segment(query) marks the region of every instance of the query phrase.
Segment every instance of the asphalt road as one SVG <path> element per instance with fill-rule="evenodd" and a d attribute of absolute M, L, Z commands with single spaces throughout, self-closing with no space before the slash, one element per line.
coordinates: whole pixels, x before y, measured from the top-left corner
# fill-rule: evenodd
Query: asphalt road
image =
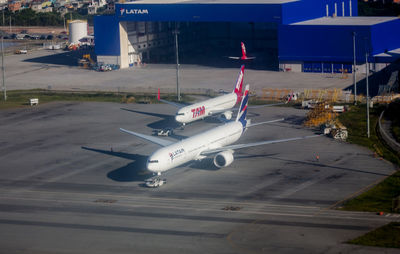
<path fill-rule="evenodd" d="M 167 184 L 157 189 L 143 187 L 143 180 L 151 176 L 144 169 L 146 157 L 158 147 L 118 131 L 120 127 L 148 134 L 155 128 L 174 124 L 169 117 L 175 109 L 167 105 L 149 105 L 102 103 L 51 103 L 29 108 L 0 111 L 0 189 L 0 253 L 398 253 L 396 249 L 385 249 L 350 245 L 345 242 L 391 221 L 400 219 L 394 215 L 378 216 L 372 213 L 346 212 L 329 209 L 340 201 L 362 190 L 394 172 L 393 165 L 374 157 L 369 150 L 323 137 L 240 150 L 234 153 L 235 161 L 226 168 L 216 169 L 209 160 L 176 168 L 165 173 Z M 285 122 L 257 126 L 248 130 L 238 143 L 311 135 L 313 131 L 300 126 L 306 111 L 286 107 L 253 109 L 248 114 L 254 123 L 285 117 Z M 211 119 L 195 123 L 176 133 L 175 139 L 190 136 L 219 124 Z"/>

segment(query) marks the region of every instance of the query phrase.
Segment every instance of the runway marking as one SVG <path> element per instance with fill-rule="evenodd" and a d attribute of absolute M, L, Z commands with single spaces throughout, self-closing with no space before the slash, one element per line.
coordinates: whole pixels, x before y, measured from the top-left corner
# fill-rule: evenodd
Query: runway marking
<path fill-rule="evenodd" d="M 153 205 L 145 203 L 145 204 L 129 204 L 118 202 L 120 203 L 106 204 L 113 208 L 115 206 L 120 207 L 149 208 L 175 209 L 180 210 L 201 211 L 226 213 L 235 214 L 246 214 L 278 216 L 293 217 L 316 217 L 315 213 L 304 214 L 298 213 L 288 213 L 265 211 L 253 211 L 251 207 L 246 210 L 235 211 L 235 212 L 230 211 L 226 211 L 216 208 L 188 207 L 177 206 L 176 204 L 162 204 Z M 337 215 L 327 214 L 323 216 L 318 216 L 321 218 L 327 218 L 352 220 L 373 221 L 380 221 L 386 217 L 378 217 L 374 215 L 369 217 L 365 217 L 366 215 L 368 216 L 371 214 L 359 213 L 351 213 L 358 217 L 349 216 L 345 216 L 345 212 L 334 211 Z M 16 197 L 12 198 L 10 197 L 6 197 L 2 199 L 37 201 L 51 202 L 66 203 L 89 204 L 93 202 L 95 205 L 95 202 L 91 201 L 72 200 L 48 199 Z M 215 203 L 212 200 L 211 203 Z"/>
<path fill-rule="evenodd" d="M 147 208 L 160 208 L 167 209 L 188 210 L 205 211 L 212 212 L 231 213 L 249 214 L 268 215 L 284 216 L 301 217 L 313 217 L 313 214 L 296 214 L 276 212 L 275 213 L 271 212 L 267 212 L 247 210 L 248 211 L 242 210 L 233 212 L 231 211 L 226 211 L 218 208 L 212 209 L 208 208 L 190 207 L 179 207 L 175 205 L 161 205 L 139 204 L 131 204 L 113 203 L 112 206 L 126 207 Z M 50 199 L 26 198 L 17 197 L 15 198 L 10 198 L 8 199 L 25 200 L 31 201 L 33 200 L 38 201 L 55 202 L 62 203 L 60 202 L 67 203 L 76 203 L 87 204 L 92 202 L 86 201 L 70 200 Z"/>
<path fill-rule="evenodd" d="M 57 223 L 53 222 L 26 221 L 20 220 L 8 220 L 0 219 L 0 224 L 18 225 L 25 226 L 51 227 L 58 228 L 64 228 L 85 230 L 106 231 L 111 231 L 131 233 L 150 234 L 168 235 L 183 236 L 196 237 L 219 238 L 223 238 L 227 235 L 216 233 L 199 232 L 187 231 L 182 231 L 162 229 L 153 229 L 139 228 L 116 226 L 104 226 L 84 224 Z"/>
<path fill-rule="evenodd" d="M 43 191 L 41 190 L 24 190 L 25 193 L 29 193 L 36 194 L 34 193 L 53 194 L 62 194 L 70 196 L 73 195 L 85 195 L 93 197 L 93 199 L 98 199 L 102 197 L 108 197 L 106 198 L 111 199 L 125 198 L 133 201 L 138 200 L 143 200 L 147 201 L 152 200 L 156 202 L 172 201 L 177 202 L 177 201 L 182 202 L 190 203 L 194 202 L 199 203 L 203 203 L 207 205 L 210 203 L 214 203 L 217 201 L 221 204 L 221 208 L 226 205 L 245 206 L 257 205 L 261 204 L 268 207 L 282 207 L 291 208 L 314 209 L 320 209 L 320 207 L 314 206 L 285 205 L 284 204 L 280 205 L 276 204 L 266 204 L 261 201 L 259 202 L 247 202 L 227 201 L 215 200 L 193 199 L 166 198 L 162 197 L 161 198 L 155 197 L 135 197 L 123 195 L 103 194 L 84 193 L 72 192 Z M 5 193 L 1 193 L 1 195 Z"/>

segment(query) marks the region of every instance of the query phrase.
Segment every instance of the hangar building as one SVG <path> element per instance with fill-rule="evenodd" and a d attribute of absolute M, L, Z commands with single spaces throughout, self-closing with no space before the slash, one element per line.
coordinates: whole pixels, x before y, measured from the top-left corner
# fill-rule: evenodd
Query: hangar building
<path fill-rule="evenodd" d="M 229 55 L 240 55 L 240 41 L 245 42 L 248 53 L 256 56 L 255 65 L 265 69 L 304 72 L 352 72 L 353 52 L 353 33 L 355 42 L 357 65 L 362 65 L 365 61 L 365 53 L 368 52 L 371 70 L 380 70 L 399 56 L 400 40 L 400 33 L 394 32 L 400 30 L 400 19 L 393 17 L 358 17 L 357 0 L 150 0 L 141 0 L 132 2 L 115 4 L 115 15 L 96 16 L 94 20 L 95 48 L 98 62 L 117 64 L 123 69 L 141 62 L 152 62 L 156 63 L 173 62 L 175 58 L 174 34 L 178 32 L 179 42 L 180 62 L 226 66 Z"/>

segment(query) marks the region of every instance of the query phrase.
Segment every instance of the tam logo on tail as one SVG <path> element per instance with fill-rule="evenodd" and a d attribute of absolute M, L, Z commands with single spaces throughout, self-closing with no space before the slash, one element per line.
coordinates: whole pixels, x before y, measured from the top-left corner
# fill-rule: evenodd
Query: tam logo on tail
<path fill-rule="evenodd" d="M 237 102 L 241 101 L 242 96 L 243 94 L 242 89 L 244 76 L 244 72 L 245 66 L 243 65 L 242 64 L 239 74 L 235 87 L 234 92 L 237 96 Z"/>

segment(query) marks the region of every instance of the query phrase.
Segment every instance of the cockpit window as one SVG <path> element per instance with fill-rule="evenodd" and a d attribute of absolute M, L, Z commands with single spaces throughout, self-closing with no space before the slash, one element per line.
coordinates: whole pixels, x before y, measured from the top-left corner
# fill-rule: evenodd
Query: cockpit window
<path fill-rule="evenodd" d="M 158 160 L 149 160 L 148 163 L 158 163 Z"/>
<path fill-rule="evenodd" d="M 179 115 L 185 115 L 185 113 L 176 113 L 177 117 Z"/>

